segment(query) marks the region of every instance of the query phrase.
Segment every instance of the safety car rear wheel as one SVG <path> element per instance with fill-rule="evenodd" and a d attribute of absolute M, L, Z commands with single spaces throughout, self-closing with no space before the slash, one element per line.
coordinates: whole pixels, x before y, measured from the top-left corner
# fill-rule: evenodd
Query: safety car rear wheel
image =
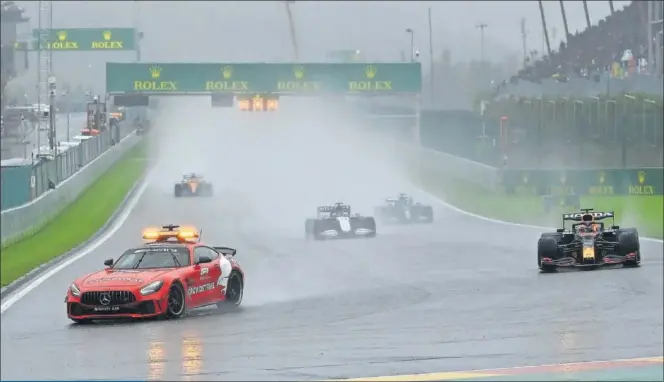
<path fill-rule="evenodd" d="M 236 271 L 232 271 L 229 277 L 226 292 L 226 299 L 223 301 L 217 303 L 217 307 L 221 309 L 229 310 L 234 310 L 239 308 L 242 302 L 244 290 L 244 284 L 241 275 Z"/>

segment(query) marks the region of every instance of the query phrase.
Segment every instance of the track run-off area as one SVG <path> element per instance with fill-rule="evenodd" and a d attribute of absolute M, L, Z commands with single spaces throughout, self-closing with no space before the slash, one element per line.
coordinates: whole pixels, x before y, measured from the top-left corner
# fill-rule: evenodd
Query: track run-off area
<path fill-rule="evenodd" d="M 285 99 L 279 112 L 242 114 L 236 110 L 210 109 L 206 99 L 170 98 L 156 121 L 151 137 L 154 165 L 126 211 L 101 241 L 56 272 L 50 272 L 2 301 L 1 379 L 114 380 L 323 380 L 434 373 L 420 380 L 473 378 L 452 372 L 662 356 L 663 266 L 662 241 L 642 240 L 642 267 L 539 274 L 536 262 L 536 242 L 543 229 L 500 223 L 463 213 L 411 186 L 395 158 L 388 139 L 362 133 L 342 112 L 321 110 L 315 100 Z M 202 230 L 203 242 L 238 248 L 237 258 L 247 273 L 243 310 L 225 315 L 212 308 L 198 309 L 182 320 L 108 323 L 79 326 L 68 321 L 63 300 L 68 287 L 77 276 L 102 268 L 103 261 L 139 244 L 144 227 L 166 224 L 193 225 Z M 357 212 L 371 214 L 375 205 L 400 192 L 410 192 L 416 200 L 434 205 L 435 221 L 432 225 L 380 226 L 375 239 L 311 242 L 304 240 L 304 218 L 314 215 L 316 206 L 343 200 Z M 186 172 L 199 172 L 216 186 L 212 198 L 173 198 L 173 184 Z"/>

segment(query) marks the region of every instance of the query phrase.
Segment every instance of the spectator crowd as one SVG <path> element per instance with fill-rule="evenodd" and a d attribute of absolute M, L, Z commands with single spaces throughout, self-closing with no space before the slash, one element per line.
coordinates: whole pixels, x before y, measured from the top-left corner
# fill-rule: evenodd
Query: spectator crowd
<path fill-rule="evenodd" d="M 537 51 L 533 53 L 523 69 L 510 80 L 514 83 L 520 79 L 538 83 L 547 78 L 553 78 L 564 82 L 570 77 L 575 76 L 598 80 L 601 74 L 608 73 L 612 76 L 622 78 L 637 74 L 655 74 L 655 64 L 647 60 L 647 46 L 648 42 L 646 26 L 648 22 L 647 1 L 633 1 L 623 9 L 615 11 L 605 19 L 585 30 L 568 35 L 567 43 L 561 42 L 558 50 L 536 61 Z M 660 22 L 652 33 L 653 52 L 657 52 L 657 45 L 661 46 L 663 41 Z M 662 18 L 661 14 L 654 17 L 658 19 Z"/>

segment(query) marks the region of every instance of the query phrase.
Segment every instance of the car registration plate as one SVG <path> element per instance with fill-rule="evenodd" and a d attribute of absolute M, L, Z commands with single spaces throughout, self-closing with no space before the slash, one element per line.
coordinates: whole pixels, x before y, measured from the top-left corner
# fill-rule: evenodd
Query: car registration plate
<path fill-rule="evenodd" d="M 94 307 L 94 311 L 101 312 L 117 311 L 121 308 L 118 306 L 96 306 L 98 307 Z"/>

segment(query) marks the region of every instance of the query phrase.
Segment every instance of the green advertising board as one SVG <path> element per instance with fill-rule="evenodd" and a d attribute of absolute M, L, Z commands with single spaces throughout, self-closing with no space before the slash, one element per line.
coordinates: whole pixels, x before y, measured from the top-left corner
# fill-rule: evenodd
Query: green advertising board
<path fill-rule="evenodd" d="M 576 170 L 504 170 L 502 181 L 507 193 L 537 195 L 564 195 L 568 194 L 589 195 L 664 195 L 664 168 L 638 168 L 636 169 L 598 169 Z"/>
<path fill-rule="evenodd" d="M 421 91 L 421 63 L 216 63 L 106 63 L 106 91 L 111 94 L 128 93 L 161 94 L 204 93 L 224 92 L 231 93 L 388 93 L 393 92 L 416 93 Z"/>
<path fill-rule="evenodd" d="M 45 30 L 48 37 L 47 41 L 43 41 L 43 49 L 49 49 L 53 51 L 114 51 L 133 50 L 136 48 L 135 37 L 135 28 L 62 28 Z M 34 45 L 33 43 L 32 50 L 39 50 L 39 43 L 40 29 L 33 29 Z"/>

